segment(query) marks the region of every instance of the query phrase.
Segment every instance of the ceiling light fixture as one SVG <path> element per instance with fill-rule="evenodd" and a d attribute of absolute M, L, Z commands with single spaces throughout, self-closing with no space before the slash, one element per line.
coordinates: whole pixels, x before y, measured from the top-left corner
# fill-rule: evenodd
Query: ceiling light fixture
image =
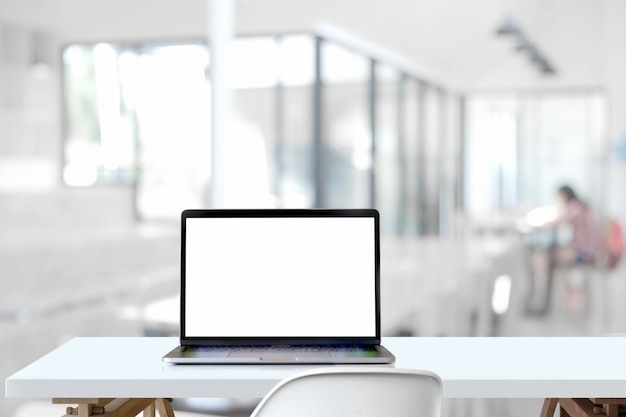
<path fill-rule="evenodd" d="M 536 66 L 541 73 L 547 75 L 552 75 L 556 74 L 555 68 L 543 54 L 542 55 L 537 47 L 528 37 L 518 24 L 517 25 L 512 19 L 507 18 L 503 23 L 496 31 L 496 36 L 505 36 L 512 37 L 516 42 L 515 51 L 527 54 L 531 63 Z"/>

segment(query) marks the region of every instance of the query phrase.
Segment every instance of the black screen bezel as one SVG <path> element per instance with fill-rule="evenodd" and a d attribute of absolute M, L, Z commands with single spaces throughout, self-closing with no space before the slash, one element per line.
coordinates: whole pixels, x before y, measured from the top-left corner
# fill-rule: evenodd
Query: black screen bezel
<path fill-rule="evenodd" d="M 374 209 L 189 209 L 183 211 L 181 215 L 181 253 L 180 272 L 181 276 L 180 297 L 180 341 L 182 345 L 213 345 L 222 346 L 248 344 L 255 345 L 300 344 L 325 344 L 334 345 L 349 344 L 364 345 L 379 344 L 381 339 L 380 334 L 380 241 L 379 212 Z M 375 240 L 375 336 L 351 337 L 299 337 L 295 338 L 287 337 L 187 337 L 185 331 L 186 273 L 185 269 L 186 231 L 186 220 L 190 218 L 266 218 L 327 217 L 365 217 L 374 219 Z"/>

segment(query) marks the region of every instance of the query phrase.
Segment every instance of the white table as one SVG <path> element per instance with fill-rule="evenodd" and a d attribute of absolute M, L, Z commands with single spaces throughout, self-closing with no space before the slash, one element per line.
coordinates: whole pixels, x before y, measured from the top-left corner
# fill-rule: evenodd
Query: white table
<path fill-rule="evenodd" d="M 396 367 L 429 370 L 438 374 L 443 380 L 443 395 L 447 398 L 552 398 L 552 402 L 545 401 L 543 414 L 547 416 L 561 399 L 583 398 L 606 399 L 616 407 L 626 396 L 626 337 L 600 338 L 383 338 L 383 344 L 397 356 Z M 53 398 L 56 402 L 81 403 L 80 399 L 89 399 L 91 405 L 98 406 L 94 401 L 104 398 L 147 398 L 151 399 L 197 397 L 258 398 L 266 394 L 273 385 L 293 373 L 308 367 L 300 365 L 189 365 L 181 366 L 162 364 L 161 357 L 178 343 L 178 338 L 75 338 L 6 379 L 6 397 Z"/>

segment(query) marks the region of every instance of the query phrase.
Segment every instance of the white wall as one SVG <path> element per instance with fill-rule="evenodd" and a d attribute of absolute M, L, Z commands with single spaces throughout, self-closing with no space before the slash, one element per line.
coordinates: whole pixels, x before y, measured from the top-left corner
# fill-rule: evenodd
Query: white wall
<path fill-rule="evenodd" d="M 610 191 L 606 199 L 608 212 L 622 219 L 622 224 L 626 224 L 626 194 L 624 185 L 626 181 L 626 160 L 620 157 L 614 147 L 621 146 L 626 146 L 626 27 L 624 23 L 626 15 L 626 2 L 618 0 L 608 0 L 606 10 L 606 27 L 604 32 L 606 49 L 604 79 L 610 102 L 610 107 L 609 111 L 610 119 L 608 131 L 608 142 L 613 149 L 609 149 L 610 155 L 608 161 Z"/>
<path fill-rule="evenodd" d="M 130 1 L 116 0 L 98 0 L 92 1 L 70 0 L 0 0 L 0 22 L 5 21 L 40 27 L 53 30 L 61 43 L 68 42 L 78 42 L 122 40 L 183 38 L 204 36 L 207 27 L 206 0 L 134 0 Z"/>

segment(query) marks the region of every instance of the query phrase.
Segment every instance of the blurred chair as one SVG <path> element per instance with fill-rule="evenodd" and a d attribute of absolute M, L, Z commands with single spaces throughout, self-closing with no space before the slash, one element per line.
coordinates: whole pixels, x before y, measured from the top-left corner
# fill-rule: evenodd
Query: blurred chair
<path fill-rule="evenodd" d="M 377 417 L 381 416 L 396 417 L 437 417 L 441 416 L 442 386 L 440 378 L 432 372 L 372 367 L 330 367 L 301 372 L 280 382 L 265 396 L 250 417 L 317 417 L 321 416 L 328 417 Z"/>

